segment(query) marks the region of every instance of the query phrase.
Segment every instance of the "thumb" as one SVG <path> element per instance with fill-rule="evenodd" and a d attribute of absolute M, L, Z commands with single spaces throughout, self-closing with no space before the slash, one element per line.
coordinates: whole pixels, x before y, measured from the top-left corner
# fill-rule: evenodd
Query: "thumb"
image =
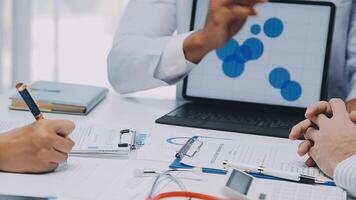
<path fill-rule="evenodd" d="M 64 137 L 66 137 L 75 129 L 75 125 L 72 121 L 66 120 L 59 119 L 55 120 L 51 120 L 49 123 L 49 124 L 53 129 L 56 133 Z"/>
<path fill-rule="evenodd" d="M 350 118 L 352 122 L 353 121 L 355 124 L 356 122 L 356 111 L 352 111 L 350 114 Z"/>

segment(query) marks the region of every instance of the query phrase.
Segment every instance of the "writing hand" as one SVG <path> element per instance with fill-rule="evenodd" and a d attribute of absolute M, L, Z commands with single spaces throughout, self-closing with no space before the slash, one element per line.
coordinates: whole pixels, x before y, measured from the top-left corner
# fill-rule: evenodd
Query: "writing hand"
<path fill-rule="evenodd" d="M 10 131 L 4 134 L 0 135 L 0 170 L 2 171 L 22 173 L 36 173 L 49 172 L 55 170 L 60 163 L 66 162 L 69 153 L 74 145 L 74 143 L 71 139 L 67 137 L 74 129 L 75 125 L 71 122 L 66 120 L 39 120 L 30 125 Z"/>

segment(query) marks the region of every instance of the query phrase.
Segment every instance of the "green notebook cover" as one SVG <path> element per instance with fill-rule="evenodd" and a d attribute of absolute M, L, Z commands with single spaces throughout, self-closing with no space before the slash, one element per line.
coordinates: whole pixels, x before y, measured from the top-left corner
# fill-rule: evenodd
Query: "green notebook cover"
<path fill-rule="evenodd" d="M 85 111 L 82 113 L 70 113 L 73 114 L 85 114 L 89 113 L 92 109 L 106 97 L 108 93 L 108 88 L 93 86 L 56 82 L 42 81 L 38 81 L 29 86 L 29 90 L 32 95 L 37 102 L 40 102 L 53 104 L 70 106 L 85 107 Z M 17 93 L 10 97 L 11 100 L 22 100 L 21 96 Z M 52 112 L 61 112 L 59 109 Z"/>

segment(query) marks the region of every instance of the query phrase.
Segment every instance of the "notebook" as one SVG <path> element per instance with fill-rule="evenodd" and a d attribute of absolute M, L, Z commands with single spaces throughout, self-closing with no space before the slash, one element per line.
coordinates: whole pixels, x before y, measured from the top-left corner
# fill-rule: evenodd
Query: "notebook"
<path fill-rule="evenodd" d="M 49 112 L 58 113 L 73 114 L 86 115 L 98 104 L 107 96 L 108 90 L 107 88 L 94 86 L 74 84 L 56 82 L 42 81 L 38 81 L 29 86 L 29 90 L 34 98 L 37 102 L 42 112 Z M 27 106 L 18 93 L 17 93 L 10 97 L 11 101 L 10 109 L 21 110 L 28 110 Z"/>

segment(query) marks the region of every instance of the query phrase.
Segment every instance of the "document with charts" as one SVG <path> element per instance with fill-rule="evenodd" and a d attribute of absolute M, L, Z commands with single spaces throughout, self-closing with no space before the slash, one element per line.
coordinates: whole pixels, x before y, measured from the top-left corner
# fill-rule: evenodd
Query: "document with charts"
<path fill-rule="evenodd" d="M 246 141 L 229 140 L 225 139 L 203 137 L 199 137 L 200 142 L 203 144 L 193 157 L 185 156 L 181 162 L 188 165 L 193 166 L 219 169 L 223 169 L 223 161 L 227 160 L 231 162 L 238 163 L 248 164 L 256 166 L 261 166 L 272 169 L 284 171 L 293 172 L 316 177 L 329 182 L 331 179 L 327 177 L 317 168 L 309 168 L 303 162 L 308 158 L 304 157 L 299 157 L 297 154 L 297 150 L 299 142 L 292 142 L 289 144 L 276 144 L 278 143 L 269 144 L 258 142 L 254 142 L 250 140 Z"/>

